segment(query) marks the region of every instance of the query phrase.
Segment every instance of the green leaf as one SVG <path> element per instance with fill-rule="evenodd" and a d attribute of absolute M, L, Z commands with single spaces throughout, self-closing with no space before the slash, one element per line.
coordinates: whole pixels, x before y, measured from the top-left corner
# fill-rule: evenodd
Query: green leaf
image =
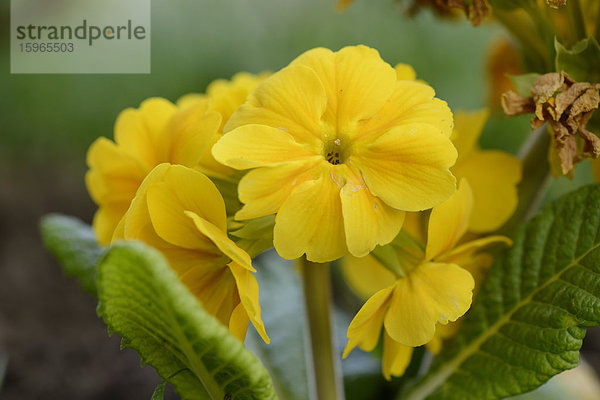
<path fill-rule="evenodd" d="M 555 39 L 555 43 L 556 57 L 555 61 L 556 65 L 556 71 L 564 71 L 573 79 L 580 82 L 600 83 L 600 46 L 595 38 L 591 36 L 589 38 L 581 40 L 568 49 Z"/>
<path fill-rule="evenodd" d="M 536 73 L 528 73 L 530 74 L 514 75 L 508 75 L 512 82 L 515 88 L 516 92 L 520 95 L 524 97 L 532 97 L 531 90 L 536 81 L 541 75 Z"/>
<path fill-rule="evenodd" d="M 155 389 L 151 398 L 151 400 L 164 400 L 164 394 L 166 385 L 166 381 L 162 381 Z"/>
<path fill-rule="evenodd" d="M 242 343 L 214 318 L 203 310 L 202 306 L 180 281 L 159 252 L 141 243 L 125 242 L 112 246 L 100 263 L 97 283 L 99 300 L 98 313 L 109 327 L 123 338 L 122 345 L 136 350 L 144 362 L 153 366 L 161 377 L 173 385 L 183 399 L 241 400 L 258 399 L 263 400 L 276 399 L 269 376 L 255 356 L 244 348 Z"/>
<path fill-rule="evenodd" d="M 41 232 L 44 245 L 62 266 L 66 274 L 77 278 L 83 290 L 96 296 L 96 282 L 97 264 L 104 250 L 98 243 L 91 227 L 76 218 L 57 214 L 50 214 L 42 218 L 40 225 Z"/>
<path fill-rule="evenodd" d="M 600 186 L 587 186 L 567 195 L 545 207 L 535 218 L 521 226 L 514 238 L 514 245 L 496 261 L 481 289 L 476 301 L 467 315 L 455 340 L 447 344 L 427 375 L 420 380 L 406 395 L 405 399 L 475 399 L 480 400 L 502 398 L 533 390 L 555 375 L 578 365 L 579 353 L 586 328 L 600 324 L 600 206 Z"/>

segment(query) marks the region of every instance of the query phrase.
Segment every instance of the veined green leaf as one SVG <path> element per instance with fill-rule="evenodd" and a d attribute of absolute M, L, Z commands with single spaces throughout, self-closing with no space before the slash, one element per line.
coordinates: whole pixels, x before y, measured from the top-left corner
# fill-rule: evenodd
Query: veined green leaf
<path fill-rule="evenodd" d="M 514 237 L 514 245 L 496 261 L 481 289 L 474 305 L 467 315 L 454 341 L 447 344 L 431 369 L 403 398 L 410 399 L 445 399 L 478 400 L 502 398 L 533 390 L 555 375 L 578 365 L 580 349 L 586 328 L 600 324 L 600 185 L 584 187 L 548 205 L 534 218 L 519 229 Z"/>
<path fill-rule="evenodd" d="M 100 263 L 97 282 L 99 301 L 98 313 L 109 327 L 123 338 L 122 345 L 136 350 L 144 362 L 153 366 L 161 377 L 173 385 L 183 399 L 240 400 L 265 400 L 276 399 L 269 376 L 255 356 L 244 348 L 242 343 L 214 318 L 203 310 L 202 306 L 180 281 L 159 252 L 141 243 L 135 242 L 124 242 L 112 246 Z"/>
<path fill-rule="evenodd" d="M 557 71 L 565 71 L 569 76 L 577 81 L 582 82 L 600 83 L 600 46 L 594 37 L 591 36 L 576 43 L 569 49 L 565 48 L 562 44 L 555 39 L 556 60 L 555 61 Z"/>
<path fill-rule="evenodd" d="M 164 394 L 166 385 L 166 381 L 162 381 L 155 389 L 155 390 L 150 400 L 164 400 Z"/>
<path fill-rule="evenodd" d="M 96 295 L 96 280 L 97 264 L 104 249 L 98 243 L 92 228 L 78 219 L 73 217 L 56 214 L 50 214 L 42 218 L 40 225 L 43 243 L 61 265 L 66 274 L 76 277 L 84 291 Z"/>

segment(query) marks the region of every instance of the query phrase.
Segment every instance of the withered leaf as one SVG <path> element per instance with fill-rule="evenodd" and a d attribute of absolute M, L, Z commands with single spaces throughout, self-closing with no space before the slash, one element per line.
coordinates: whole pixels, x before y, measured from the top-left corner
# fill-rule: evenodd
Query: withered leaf
<path fill-rule="evenodd" d="M 510 92 L 503 93 L 501 97 L 501 104 L 506 115 L 510 117 L 523 114 L 533 113 L 535 110 L 535 103 L 533 99 L 524 97 L 513 91 L 508 91 Z"/>
<path fill-rule="evenodd" d="M 531 123 L 533 130 L 540 127 L 547 121 L 555 134 L 552 143 L 553 149 L 559 160 L 562 173 L 569 174 L 577 163 L 586 158 L 598 158 L 600 154 L 600 138 L 585 128 L 594 111 L 600 106 L 600 84 L 593 84 L 586 82 L 575 82 L 564 72 L 541 75 L 535 82 L 531 88 L 531 97 L 523 97 L 512 91 L 502 94 L 502 105 L 507 116 L 513 116 L 526 113 L 534 113 Z M 580 146 L 576 137 L 580 138 Z"/>

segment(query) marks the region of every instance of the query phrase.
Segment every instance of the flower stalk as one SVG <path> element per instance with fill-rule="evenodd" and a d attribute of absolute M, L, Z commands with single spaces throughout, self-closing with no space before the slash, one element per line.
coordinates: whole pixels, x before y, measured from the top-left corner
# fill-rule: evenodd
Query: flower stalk
<path fill-rule="evenodd" d="M 519 152 L 519 157 L 523 164 L 524 178 L 518 186 L 519 198 L 518 206 L 510 220 L 504 225 L 500 232 L 502 234 L 509 234 L 532 215 L 536 210 L 551 180 L 550 167 L 548 161 L 548 148 L 550 144 L 550 136 L 547 131 L 547 125 L 543 126 L 532 132 L 529 138 L 522 146 Z"/>
<path fill-rule="evenodd" d="M 312 397 L 316 400 L 340 400 L 344 399 L 340 365 L 335 349 L 332 325 L 332 300 L 329 264 L 315 263 L 301 258 L 301 270 L 308 329 L 308 344 L 310 348 L 309 373 L 313 372 L 314 390 Z"/>

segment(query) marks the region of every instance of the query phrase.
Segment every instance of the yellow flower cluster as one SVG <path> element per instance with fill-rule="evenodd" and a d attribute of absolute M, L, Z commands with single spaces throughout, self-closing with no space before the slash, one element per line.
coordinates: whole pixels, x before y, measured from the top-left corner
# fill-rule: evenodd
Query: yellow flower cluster
<path fill-rule="evenodd" d="M 138 239 L 158 249 L 165 255 L 182 281 L 202 303 L 206 310 L 217 318 L 243 341 L 249 320 L 265 340 L 269 340 L 261 319 L 257 284 L 249 256 L 228 238 L 225 205 L 222 195 L 209 177 L 218 180 L 233 176 L 234 171 L 216 162 L 210 154 L 211 147 L 223 134 L 222 128 L 231 114 L 266 75 L 237 74 L 231 82 L 219 81 L 209 87 L 206 95 L 187 95 L 174 104 L 165 99 L 154 98 L 144 101 L 138 109 L 127 109 L 120 114 L 115 125 L 115 142 L 105 138 L 97 139 L 89 149 L 87 159 L 90 169 L 85 177 L 90 196 L 100 206 L 92 222 L 99 242 L 104 245 L 119 239 Z"/>
<path fill-rule="evenodd" d="M 120 114 L 115 125 L 115 142 L 101 137 L 91 146 L 88 155 L 87 187 L 98 207 L 93 226 L 101 244 L 123 239 L 138 239 L 162 251 L 182 281 L 210 313 L 243 340 L 249 321 L 268 342 L 261 316 L 257 283 L 249 254 L 228 238 L 227 225 L 241 227 L 245 238 L 263 234 L 283 258 L 327 262 L 344 257 L 344 271 L 350 285 L 368 300 L 350 325 L 345 356 L 356 346 L 371 351 L 384 330 L 383 372 L 386 377 L 403 374 L 414 346 L 439 342 L 435 326 L 457 320 L 470 307 L 475 281 L 472 274 L 490 262 L 490 255 L 479 253 L 480 248 L 508 239 L 497 236 L 480 238 L 475 235 L 500 228 L 516 207 L 516 186 L 521 174 L 519 161 L 503 153 L 479 150 L 476 143 L 488 113 L 458 114 L 455 120 L 446 103 L 406 65 L 391 66 L 382 60 L 376 50 L 363 46 L 349 46 L 335 52 L 323 48 L 311 49 L 274 74 L 237 74 L 231 81 L 217 80 L 208 87 L 205 94 L 188 94 L 175 103 L 156 98 L 144 101 L 138 109 L 127 109 Z M 223 183 L 237 187 L 238 198 L 223 198 Z M 228 205 L 239 200 L 241 208 Z M 461 179 L 458 191 L 455 176 Z"/>
<path fill-rule="evenodd" d="M 387 379 L 403 374 L 410 361 L 414 347 L 425 344 L 432 353 L 440 352 L 441 340 L 453 335 L 456 327 L 449 322 L 455 321 L 468 310 L 474 290 L 493 260 L 489 254 L 481 251 L 497 243 L 510 244 L 510 240 L 502 236 L 480 236 L 485 232 L 496 230 L 512 215 L 516 206 L 516 185 L 521 179 L 521 165 L 518 159 L 503 152 L 479 150 L 476 144 L 489 113 L 485 110 L 474 113 L 458 112 L 455 117 L 456 124 L 451 137 L 459 152 L 458 164 L 451 170 L 462 179 L 458 189 L 446 202 L 433 208 L 430 213 L 410 213 L 401 234 L 389 245 L 376 249 L 371 255 L 362 258 L 344 257 L 341 269 L 349 285 L 360 296 L 368 299 L 348 328 L 349 341 L 344 352 L 345 357 L 356 346 L 370 352 L 379 341 L 380 333 L 383 327 L 383 374 Z"/>

